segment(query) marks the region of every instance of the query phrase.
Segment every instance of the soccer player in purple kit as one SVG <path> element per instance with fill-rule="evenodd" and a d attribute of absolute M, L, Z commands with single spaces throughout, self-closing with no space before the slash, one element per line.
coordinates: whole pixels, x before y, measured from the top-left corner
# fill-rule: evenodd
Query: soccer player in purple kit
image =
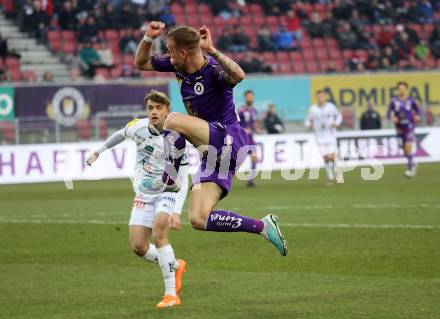
<path fill-rule="evenodd" d="M 254 146 L 256 145 L 253 136 L 254 133 L 259 133 L 259 128 L 257 120 L 257 111 L 254 107 L 254 92 L 251 90 L 246 90 L 244 94 L 245 100 L 245 105 L 239 108 L 239 112 L 240 124 L 245 131 L 248 136 L 248 145 Z M 250 152 L 251 158 L 251 171 L 247 185 L 250 187 L 256 186 L 254 181 L 256 165 L 258 160 L 256 152 L 251 150 Z"/>
<path fill-rule="evenodd" d="M 245 232 L 259 234 L 271 242 L 283 256 L 287 255 L 287 244 L 278 226 L 278 217 L 270 214 L 261 219 L 255 219 L 241 215 L 235 212 L 223 210 L 215 210 L 215 206 L 229 193 L 235 171 L 241 163 L 238 151 L 248 143 L 247 136 L 239 124 L 233 101 L 233 87 L 245 78 L 245 74 L 239 65 L 214 47 L 209 29 L 204 25 L 198 30 L 183 25 L 170 30 L 167 34 L 167 54 L 159 55 L 151 55 L 152 42 L 164 31 L 165 23 L 153 21 L 148 24 L 144 38 L 140 42 L 135 57 L 135 64 L 138 69 L 146 71 L 174 72 L 178 81 L 183 101 L 189 115 L 171 113 L 167 118 L 164 128 L 164 145 L 166 161 L 165 171 L 160 181 L 147 179 L 143 182 L 146 189 L 157 190 L 175 191 L 179 189 L 177 174 L 185 145 L 185 139 L 197 148 L 208 147 L 210 151 L 202 157 L 198 177 L 193 182 L 190 198 L 190 207 L 189 218 L 193 228 L 206 231 L 227 232 Z M 210 154 L 213 148 L 222 156 L 216 156 L 213 165 Z M 222 166 L 224 158 L 229 159 L 225 174 Z M 206 169 L 213 169 L 209 176 L 205 176 Z M 204 55 L 202 50 L 209 54 Z"/>
<path fill-rule="evenodd" d="M 416 141 L 415 130 L 415 125 L 420 121 L 420 112 L 418 104 L 412 97 L 408 95 L 408 84 L 405 82 L 398 82 L 397 87 L 398 95 L 393 97 L 389 105 L 387 115 L 388 119 L 391 119 L 396 128 L 397 134 L 400 140 L 403 151 L 407 160 L 407 169 L 404 176 L 411 178 L 416 176 L 416 165 L 414 162 L 413 156 L 415 149 L 414 149 Z"/>

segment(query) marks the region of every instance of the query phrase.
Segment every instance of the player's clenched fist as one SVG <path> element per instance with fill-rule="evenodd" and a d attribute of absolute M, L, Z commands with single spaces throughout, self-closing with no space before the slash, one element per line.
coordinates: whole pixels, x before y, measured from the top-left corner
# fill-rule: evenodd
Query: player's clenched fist
<path fill-rule="evenodd" d="M 147 25 L 146 35 L 154 39 L 155 38 L 161 35 L 164 29 L 165 29 L 165 25 L 163 22 L 157 21 L 152 21 Z"/>
<path fill-rule="evenodd" d="M 99 155 L 97 152 L 94 152 L 92 153 L 88 156 L 86 160 L 86 164 L 89 166 L 98 159 Z"/>
<path fill-rule="evenodd" d="M 212 53 L 216 51 L 214 47 L 211 35 L 209 30 L 206 25 L 204 25 L 199 29 L 200 37 L 200 45 L 201 49 L 202 49 L 209 53 Z"/>

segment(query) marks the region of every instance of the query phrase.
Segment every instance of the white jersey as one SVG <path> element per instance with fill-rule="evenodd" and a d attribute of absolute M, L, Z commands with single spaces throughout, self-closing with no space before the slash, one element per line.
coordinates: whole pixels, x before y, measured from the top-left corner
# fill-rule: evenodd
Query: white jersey
<path fill-rule="evenodd" d="M 326 102 L 326 104 L 321 107 L 316 104 L 312 105 L 309 110 L 305 123 L 306 126 L 311 126 L 315 134 L 316 139 L 317 143 L 323 145 L 328 144 L 332 144 L 336 145 L 336 129 L 333 125 L 339 126 L 342 122 L 342 117 L 340 113 L 334 104 L 330 102 Z"/>
<path fill-rule="evenodd" d="M 164 170 L 165 164 L 163 145 L 164 144 L 163 135 L 153 126 L 149 124 L 148 118 L 142 119 L 135 119 L 128 123 L 124 129 L 125 139 L 133 140 L 136 144 L 136 155 L 135 174 L 134 179 L 142 179 L 146 177 L 153 178 L 161 178 Z M 141 192 L 134 186 L 134 190 L 138 198 L 149 199 L 157 195 L 149 195 Z M 185 149 L 185 154 L 181 164 L 181 166 L 187 165 L 187 154 Z"/>

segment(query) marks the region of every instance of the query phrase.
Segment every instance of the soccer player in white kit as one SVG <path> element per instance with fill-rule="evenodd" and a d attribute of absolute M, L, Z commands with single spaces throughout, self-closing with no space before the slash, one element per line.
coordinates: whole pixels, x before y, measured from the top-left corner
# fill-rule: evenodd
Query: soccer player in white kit
<path fill-rule="evenodd" d="M 309 128 L 313 129 L 320 152 L 324 159 L 327 175 L 328 185 L 333 185 L 335 182 L 337 177 L 335 159 L 336 161 L 337 147 L 336 128 L 339 127 L 342 122 L 342 116 L 334 104 L 327 101 L 327 97 L 325 92 L 321 90 L 316 92 L 317 102 L 318 103 L 311 106 L 305 121 L 305 125 Z"/>
<path fill-rule="evenodd" d="M 182 284 L 182 275 L 186 268 L 186 262 L 181 259 L 176 259 L 168 237 L 169 228 L 179 229 L 181 212 L 188 188 L 188 171 L 186 165 L 182 166 L 179 170 L 179 180 L 181 187 L 178 193 L 167 192 L 155 194 L 145 194 L 139 187 L 143 178 L 154 176 L 161 177 L 164 169 L 165 161 L 163 147 L 163 126 L 166 118 L 170 111 L 170 101 L 164 93 L 156 91 L 151 91 L 144 100 L 147 111 L 148 118 L 131 120 L 126 126 L 109 137 L 100 148 L 92 153 L 87 159 L 87 164 L 90 165 L 98 159 L 99 155 L 106 150 L 111 148 L 127 139 L 134 141 L 137 147 L 135 173 L 133 184 L 135 196 L 129 224 L 130 242 L 133 252 L 138 256 L 149 262 L 158 264 L 162 271 L 165 287 L 165 293 L 162 301 L 156 305 L 160 308 L 176 306 L 182 304 L 179 295 Z M 155 245 L 150 242 L 150 237 L 154 237 Z M 184 163 L 187 164 L 185 156 Z"/>

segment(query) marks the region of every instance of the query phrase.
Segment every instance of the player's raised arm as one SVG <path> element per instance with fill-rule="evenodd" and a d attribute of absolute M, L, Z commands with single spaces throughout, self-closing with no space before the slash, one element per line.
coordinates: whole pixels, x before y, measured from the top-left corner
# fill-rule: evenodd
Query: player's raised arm
<path fill-rule="evenodd" d="M 225 73 L 224 76 L 225 81 L 231 84 L 236 84 L 242 81 L 245 77 L 245 73 L 241 67 L 237 63 L 227 56 L 219 51 L 214 47 L 209 29 L 204 25 L 199 29 L 200 35 L 200 47 L 204 50 L 216 60 Z"/>
<path fill-rule="evenodd" d="M 86 164 L 89 166 L 98 159 L 99 155 L 106 150 L 111 148 L 124 141 L 125 139 L 125 131 L 126 130 L 122 129 L 114 133 L 105 141 L 101 147 L 90 154 L 89 155 L 86 160 Z"/>
<path fill-rule="evenodd" d="M 145 71 L 150 71 L 154 70 L 153 66 L 151 62 L 151 52 L 152 44 L 154 39 L 161 35 L 165 27 L 164 23 L 156 21 L 153 21 L 148 24 L 146 32 L 143 38 L 140 42 L 136 51 L 134 65 L 139 69 Z"/>

